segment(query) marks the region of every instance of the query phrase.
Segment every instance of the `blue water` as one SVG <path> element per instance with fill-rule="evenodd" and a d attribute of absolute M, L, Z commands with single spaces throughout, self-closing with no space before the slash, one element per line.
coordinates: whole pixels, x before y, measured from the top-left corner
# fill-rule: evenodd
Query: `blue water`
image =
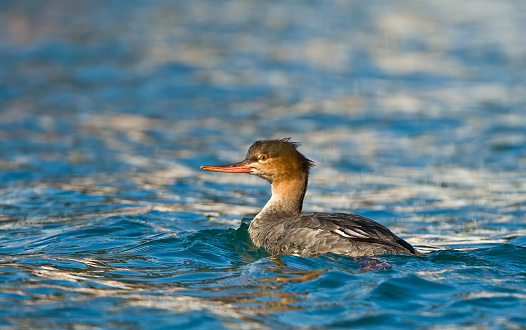
<path fill-rule="evenodd" d="M 172 1 L 6 1 L 0 3 L 0 288 L 0 327 L 5 328 L 262 329 L 315 328 L 521 329 L 526 328 L 526 38 L 525 2 L 519 0 L 427 1 Z M 253 176 L 203 172 L 199 165 L 240 162 L 253 140 L 284 137 L 303 142 L 300 150 L 316 163 L 303 209 L 310 211 L 355 213 L 378 220 L 426 254 L 420 256 L 388 255 L 379 260 L 358 261 L 346 256 L 326 255 L 313 258 L 274 256 L 250 244 L 246 225 L 270 197 L 269 184 Z"/>

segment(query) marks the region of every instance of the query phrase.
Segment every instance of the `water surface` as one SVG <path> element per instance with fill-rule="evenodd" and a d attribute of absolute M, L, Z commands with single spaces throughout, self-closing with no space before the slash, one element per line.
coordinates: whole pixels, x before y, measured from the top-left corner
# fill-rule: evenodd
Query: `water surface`
<path fill-rule="evenodd" d="M 0 5 L 0 163 L 0 326 L 7 328 L 256 328 L 459 328 L 517 329 L 526 327 L 526 175 L 526 127 L 525 4 L 520 1 L 337 1 L 280 3 L 273 1 L 92 2 L 51 0 L 46 2 L 4 1 Z M 353 258 L 333 254 L 310 258 L 270 255 L 250 244 L 246 224 L 270 198 L 269 184 L 250 176 L 199 171 L 199 165 L 239 162 L 254 139 L 287 137 L 303 142 L 300 150 L 316 163 L 303 209 L 311 211 L 356 213 L 377 220 L 425 253 L 421 256 L 382 256 L 390 266 L 366 270 Z"/>

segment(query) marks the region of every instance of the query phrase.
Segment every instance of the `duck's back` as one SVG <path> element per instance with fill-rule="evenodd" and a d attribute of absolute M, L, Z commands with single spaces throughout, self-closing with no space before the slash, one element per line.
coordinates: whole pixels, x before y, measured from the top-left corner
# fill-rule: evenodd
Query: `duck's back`
<path fill-rule="evenodd" d="M 354 256 L 370 256 L 384 254 L 419 254 L 416 250 L 408 243 L 395 235 L 386 227 L 370 219 L 357 215 L 338 213 L 331 214 L 325 213 L 302 213 L 291 217 L 256 219 L 251 224 L 249 230 L 250 235 L 255 244 L 265 247 L 270 253 L 275 254 L 310 256 L 327 253 L 333 253 Z"/>

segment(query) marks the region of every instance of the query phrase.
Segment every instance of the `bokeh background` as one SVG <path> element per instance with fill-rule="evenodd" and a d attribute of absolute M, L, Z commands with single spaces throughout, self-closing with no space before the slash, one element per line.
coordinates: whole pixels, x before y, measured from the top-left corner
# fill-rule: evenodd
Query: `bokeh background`
<path fill-rule="evenodd" d="M 2 326 L 126 327 L 145 328 L 169 326 L 237 328 L 363 326 L 416 327 L 467 326 L 524 328 L 526 191 L 526 2 L 520 0 L 410 1 L 342 0 L 318 1 L 122 1 L 1 1 L 0 7 L 0 229 L 2 265 L 0 299 Z M 249 245 L 240 219 L 253 217 L 269 198 L 269 185 L 256 177 L 202 172 L 199 165 L 240 162 L 253 140 L 287 137 L 303 142 L 300 150 L 318 165 L 313 169 L 304 210 L 355 213 L 374 218 L 430 255 L 426 258 L 390 256 L 393 269 L 361 274 L 354 260 L 338 256 L 314 258 L 271 257 Z"/>

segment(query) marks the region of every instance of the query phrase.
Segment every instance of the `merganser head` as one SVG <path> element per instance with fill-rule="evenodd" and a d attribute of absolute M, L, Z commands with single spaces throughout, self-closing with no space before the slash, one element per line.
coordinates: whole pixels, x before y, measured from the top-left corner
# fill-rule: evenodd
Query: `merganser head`
<path fill-rule="evenodd" d="M 315 163 L 308 159 L 297 150 L 299 143 L 289 141 L 289 137 L 284 139 L 270 140 L 263 140 L 254 142 L 248 151 L 245 160 L 234 164 L 222 166 L 218 166 L 202 165 L 201 169 L 209 171 L 236 173 L 247 173 L 256 175 L 267 180 L 271 183 L 275 181 L 283 181 L 300 177 L 307 178 L 310 169 Z"/>

